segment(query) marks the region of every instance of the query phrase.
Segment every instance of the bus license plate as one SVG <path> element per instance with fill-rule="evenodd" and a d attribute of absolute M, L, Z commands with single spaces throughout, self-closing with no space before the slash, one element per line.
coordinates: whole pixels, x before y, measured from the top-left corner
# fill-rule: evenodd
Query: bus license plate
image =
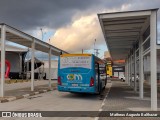
<path fill-rule="evenodd" d="M 72 86 L 77 87 L 79 85 L 77 84 L 72 84 Z"/>

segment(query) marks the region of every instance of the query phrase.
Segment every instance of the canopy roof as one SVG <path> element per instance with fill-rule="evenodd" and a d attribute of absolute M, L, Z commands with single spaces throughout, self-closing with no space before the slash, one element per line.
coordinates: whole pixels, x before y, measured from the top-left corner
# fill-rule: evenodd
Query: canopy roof
<path fill-rule="evenodd" d="M 25 48 L 21 48 L 19 47 L 6 44 L 5 46 L 7 47 L 5 47 L 6 51 L 11 52 L 27 52 L 29 50 Z M 0 52 L 1 50 L 1 42 L 0 44 Z"/>
<path fill-rule="evenodd" d="M 68 53 L 64 51 L 45 42 L 34 37 L 12 27 L 4 23 L 1 23 L 0 26 L 0 35 L 1 33 L 1 29 L 3 25 L 5 25 L 6 35 L 6 40 L 22 45 L 26 47 L 32 48 L 31 47 L 31 45 L 34 39 L 35 43 L 35 49 L 46 53 L 49 53 L 49 49 L 51 49 L 51 54 L 54 55 L 58 56 L 62 53 L 60 52 L 64 53 Z"/>
<path fill-rule="evenodd" d="M 120 12 L 110 13 L 106 13 L 98 14 L 98 16 L 103 33 L 104 37 L 108 47 L 110 53 L 113 60 L 126 59 L 130 51 L 138 41 L 139 38 L 150 25 L 150 19 L 151 11 L 159 10 L 157 9 L 150 9 L 148 10 L 132 11 Z"/>

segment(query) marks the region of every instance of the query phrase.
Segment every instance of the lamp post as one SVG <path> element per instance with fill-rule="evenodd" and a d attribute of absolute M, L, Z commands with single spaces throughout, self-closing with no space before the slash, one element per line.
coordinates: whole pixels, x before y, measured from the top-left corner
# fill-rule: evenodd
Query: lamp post
<path fill-rule="evenodd" d="M 95 38 L 94 45 L 94 56 L 95 54 L 95 46 L 96 40 Z"/>
<path fill-rule="evenodd" d="M 42 36 L 41 40 L 42 39 L 43 42 L 43 30 L 44 29 L 40 28 Z"/>
<path fill-rule="evenodd" d="M 101 49 L 97 49 L 95 48 L 96 40 L 95 38 L 94 45 L 94 55 L 98 57 L 99 52 L 97 52 Z"/>

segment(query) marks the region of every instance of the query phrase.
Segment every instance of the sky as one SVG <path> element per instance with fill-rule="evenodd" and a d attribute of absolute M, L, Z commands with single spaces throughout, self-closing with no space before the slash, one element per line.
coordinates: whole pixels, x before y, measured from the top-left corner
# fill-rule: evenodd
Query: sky
<path fill-rule="evenodd" d="M 156 8 L 160 8 L 160 0 L 0 0 L 0 23 L 5 23 L 27 33 L 35 37 L 40 39 L 68 52 L 73 53 L 80 53 L 83 48 L 86 53 L 93 53 L 94 45 L 95 42 L 95 48 L 99 49 L 99 57 L 102 58 L 105 50 L 106 52 L 107 48 L 98 19 L 97 13 L 114 12 L 126 11 L 131 10 L 138 10 Z M 160 10 L 158 13 L 158 37 L 160 34 Z M 43 38 L 41 37 L 43 32 Z M 96 38 L 96 43 L 95 41 Z"/>

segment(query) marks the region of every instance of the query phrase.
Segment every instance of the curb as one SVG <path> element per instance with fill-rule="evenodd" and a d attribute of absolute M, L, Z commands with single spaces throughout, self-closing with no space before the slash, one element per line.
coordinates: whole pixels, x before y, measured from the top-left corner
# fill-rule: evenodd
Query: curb
<path fill-rule="evenodd" d="M 30 96 L 38 95 L 39 94 L 44 93 L 55 90 L 56 89 L 48 89 L 46 90 L 40 90 L 32 93 L 19 96 L 8 98 L 6 98 L 2 100 L 0 100 L 0 103 L 3 103 L 12 101 L 20 99 L 29 97 Z"/>

